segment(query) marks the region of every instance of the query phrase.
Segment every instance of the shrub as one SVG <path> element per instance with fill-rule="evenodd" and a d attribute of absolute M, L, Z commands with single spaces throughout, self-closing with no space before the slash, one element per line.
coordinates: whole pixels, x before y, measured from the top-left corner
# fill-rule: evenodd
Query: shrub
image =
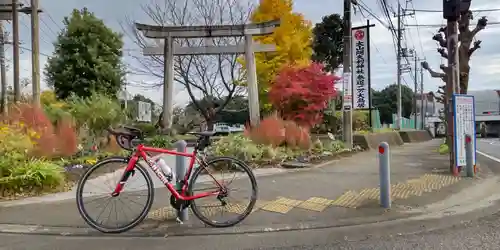
<path fill-rule="evenodd" d="M 228 135 L 213 143 L 209 149 L 209 153 L 218 156 L 232 156 L 244 161 L 250 161 L 261 160 L 262 156 L 262 150 L 258 145 L 248 138 L 244 136 L 240 135 Z"/>
<path fill-rule="evenodd" d="M 50 162 L 38 160 L 31 160 L 18 165 L 14 168 L 11 168 L 11 173 L 8 175 L 0 177 L 0 188 L 3 196 L 11 196 L 20 193 L 24 193 L 39 192 L 60 187 L 65 183 L 65 179 L 63 169 L 59 166 Z"/>
<path fill-rule="evenodd" d="M 449 148 L 447 144 L 446 143 L 442 143 L 442 145 L 441 143 L 438 150 L 439 154 L 444 155 L 449 153 Z"/>
<path fill-rule="evenodd" d="M 150 123 L 137 123 L 133 125 L 133 126 L 139 129 L 143 132 L 146 137 L 151 137 L 157 135 L 157 129 L 154 124 Z"/>
<path fill-rule="evenodd" d="M 125 116 L 125 112 L 121 107 L 118 101 L 102 94 L 94 94 L 87 98 L 73 96 L 68 99 L 68 109 L 75 121 L 78 128 L 87 128 L 93 138 L 98 137 L 103 135 L 106 128 L 119 124 Z"/>
<path fill-rule="evenodd" d="M 170 137 L 162 135 L 156 135 L 158 136 L 154 136 L 150 142 L 148 143 L 154 147 L 161 148 L 171 148 L 172 146 L 172 142 Z"/>
<path fill-rule="evenodd" d="M 282 145 L 285 141 L 285 124 L 284 120 L 279 117 L 276 113 L 266 117 L 260 121 L 259 125 L 251 128 L 247 127 L 245 130 L 245 133 L 254 143 L 259 144 L 271 145 L 276 147 Z"/>
<path fill-rule="evenodd" d="M 309 131 L 308 129 L 300 126 L 294 121 L 286 121 L 281 118 L 275 113 L 264 118 L 259 125 L 252 127 L 247 127 L 244 134 L 256 144 L 268 145 L 273 147 L 284 146 L 295 148 L 295 147 L 299 147 L 303 149 L 309 149 L 310 145 L 311 145 Z"/>
<path fill-rule="evenodd" d="M 24 103 L 17 105 L 13 105 L 9 107 L 9 115 L 2 120 L 11 126 L 18 126 L 22 127 L 24 133 L 30 137 L 34 145 L 34 146 L 30 152 L 31 155 L 36 156 L 50 158 L 58 156 L 72 156 L 77 150 L 77 141 L 75 132 L 70 121 L 66 119 L 58 123 L 57 127 L 54 127 L 52 123 L 45 114 L 43 110 L 39 107 Z"/>
<path fill-rule="evenodd" d="M 75 131 L 70 120 L 64 117 L 56 126 L 55 136 L 58 140 L 58 151 L 55 153 L 59 156 L 69 156 L 73 155 L 78 151 L 77 147 L 78 141 Z"/>

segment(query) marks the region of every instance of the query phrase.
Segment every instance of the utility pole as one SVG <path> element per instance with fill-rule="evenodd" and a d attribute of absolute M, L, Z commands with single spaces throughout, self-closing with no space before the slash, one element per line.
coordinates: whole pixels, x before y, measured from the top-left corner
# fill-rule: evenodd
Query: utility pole
<path fill-rule="evenodd" d="M 21 99 L 19 67 L 20 67 L 19 54 L 19 19 L 18 0 L 12 0 L 12 19 L 13 51 L 13 79 L 14 99 L 14 103 L 18 103 Z"/>
<path fill-rule="evenodd" d="M 417 66 L 418 58 L 415 52 L 414 57 L 414 96 L 413 100 L 414 118 L 414 128 L 417 129 L 418 129 L 417 122 L 417 110 L 418 112 L 417 103 L 418 83 L 417 78 L 418 64 Z"/>
<path fill-rule="evenodd" d="M 7 113 L 7 83 L 6 76 L 5 55 L 5 41 L 4 26 L 3 28 L 4 22 L 2 21 L 4 20 L 0 21 L 0 70 L 1 92 L 2 90 L 1 97 L 1 103 L 2 115 L 6 115 Z"/>
<path fill-rule="evenodd" d="M 39 16 L 38 14 L 39 4 L 38 0 L 31 0 L 31 24 L 32 46 L 32 86 L 33 104 L 36 106 L 40 106 L 40 69 L 39 54 L 40 50 L 39 45 Z"/>
<path fill-rule="evenodd" d="M 343 103 L 343 138 L 347 148 L 353 148 L 352 121 L 352 87 L 351 60 L 352 62 L 351 53 L 351 32 L 352 28 L 351 11 L 351 0 L 344 0 L 344 33 L 343 37 L 344 39 L 343 43 L 344 47 L 343 54 L 343 96 L 344 94 Z"/>
<path fill-rule="evenodd" d="M 420 67 L 420 80 L 421 78 L 420 85 L 420 99 L 421 109 L 420 113 L 421 117 L 421 128 L 422 130 L 425 129 L 425 119 L 427 108 L 427 101 L 424 108 L 424 98 L 427 98 L 425 97 L 424 96 L 424 92 L 423 73 L 423 67 Z"/>
<path fill-rule="evenodd" d="M 454 124 L 453 113 L 454 109 L 452 99 L 454 93 L 459 93 L 459 70 L 458 63 L 459 65 L 458 50 L 458 19 L 460 18 L 461 10 L 461 0 L 445 0 L 443 3 L 443 18 L 447 19 L 447 34 L 446 38 L 447 42 L 448 60 L 446 91 L 446 96 L 448 108 L 447 109 L 447 142 L 450 153 L 450 171 L 455 174 L 457 174 L 458 170 L 455 166 L 455 155 L 456 153 L 454 149 Z M 470 0 L 469 5 L 470 7 Z"/>
<path fill-rule="evenodd" d="M 402 77 L 401 60 L 402 54 L 401 56 L 402 49 L 401 45 L 402 37 L 401 16 L 401 6 L 399 0 L 398 0 L 397 29 L 397 84 L 398 88 L 397 95 L 397 123 L 396 128 L 400 130 L 402 129 L 402 88 L 401 83 Z"/>

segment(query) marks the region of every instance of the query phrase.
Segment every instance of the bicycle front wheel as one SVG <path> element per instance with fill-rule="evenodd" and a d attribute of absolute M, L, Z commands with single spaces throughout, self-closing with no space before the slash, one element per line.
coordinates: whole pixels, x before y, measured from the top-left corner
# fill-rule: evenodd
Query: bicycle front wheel
<path fill-rule="evenodd" d="M 219 196 L 209 196 L 191 201 L 191 207 L 193 214 L 205 224 L 214 227 L 228 227 L 236 225 L 245 219 L 252 211 L 257 199 L 258 192 L 257 181 L 251 169 L 246 163 L 231 157 L 218 157 L 211 160 L 204 166 L 199 166 L 195 171 L 190 182 L 189 187 L 190 195 L 195 195 L 206 192 L 220 191 Z M 230 218 L 221 218 L 225 216 Z M 225 177 L 228 177 L 226 181 Z"/>
<path fill-rule="evenodd" d="M 143 166 L 136 164 L 134 169 L 130 174 L 123 191 L 116 197 L 111 196 L 117 184 L 120 180 L 128 164 L 129 159 L 122 157 L 112 157 L 100 161 L 85 172 L 79 182 L 77 188 L 77 194 L 76 198 L 78 210 L 85 222 L 93 228 L 104 233 L 121 233 L 132 229 L 144 220 L 152 206 L 154 194 L 154 187 L 151 177 Z M 91 194 L 83 194 L 86 190 Z M 137 183 L 142 179 L 144 183 Z"/>

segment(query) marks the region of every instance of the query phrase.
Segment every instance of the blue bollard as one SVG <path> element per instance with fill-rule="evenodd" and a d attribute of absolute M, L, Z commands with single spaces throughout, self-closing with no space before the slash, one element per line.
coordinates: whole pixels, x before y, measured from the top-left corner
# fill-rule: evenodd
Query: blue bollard
<path fill-rule="evenodd" d="M 474 177 L 474 159 L 474 153 L 472 141 L 472 137 L 471 136 L 467 134 L 465 138 L 465 142 L 466 158 L 466 171 L 467 177 Z"/>
<path fill-rule="evenodd" d="M 175 170 L 176 180 L 176 187 L 177 191 L 182 189 L 182 184 L 181 182 L 186 174 L 187 170 L 186 163 L 186 157 L 182 156 L 176 156 L 176 166 Z M 188 220 L 188 210 L 184 208 L 180 208 L 182 209 L 177 211 L 177 221 L 182 224 L 184 222 Z M 175 142 L 175 145 L 178 152 L 186 152 L 187 146 L 187 145 L 186 141 L 182 140 Z"/>
<path fill-rule="evenodd" d="M 378 150 L 379 152 L 379 167 L 380 189 L 380 205 L 385 209 L 391 208 L 391 193 L 390 170 L 390 152 L 388 143 L 382 142 L 379 146 Z"/>

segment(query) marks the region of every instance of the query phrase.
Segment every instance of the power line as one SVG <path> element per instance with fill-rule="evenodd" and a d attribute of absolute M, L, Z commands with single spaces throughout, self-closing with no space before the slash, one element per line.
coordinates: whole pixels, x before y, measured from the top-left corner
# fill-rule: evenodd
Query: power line
<path fill-rule="evenodd" d="M 423 46 L 421 37 L 420 32 L 420 28 L 421 27 L 417 26 L 417 33 L 420 46 L 420 48 L 422 52 L 422 54 L 424 57 L 425 59 L 425 52 Z M 415 23 L 416 25 L 420 25 L 418 23 L 418 18 L 417 20 L 416 14 L 412 17 L 414 17 Z M 410 0 L 412 7 L 415 8 L 414 5 L 414 1 L 412 0 Z"/>
<path fill-rule="evenodd" d="M 443 27 L 443 24 L 422 24 L 418 25 L 405 25 L 405 26 L 409 27 L 413 27 L 430 28 Z M 500 24 L 500 22 L 488 22 L 488 25 L 496 25 Z M 477 24 L 470 24 L 470 26 L 474 26 Z"/>
<path fill-rule="evenodd" d="M 417 9 L 407 9 L 407 11 L 421 12 L 436 13 L 441 13 L 444 11 L 442 10 L 433 10 Z M 500 11 L 500 9 L 481 9 L 479 10 L 471 10 L 471 12 L 487 12 L 496 11 Z"/>
<path fill-rule="evenodd" d="M 27 47 L 21 46 L 19 46 L 20 49 L 25 50 L 32 52 L 32 49 Z M 49 57 L 51 56 L 42 52 L 39 52 L 39 54 L 47 57 Z"/>
<path fill-rule="evenodd" d="M 373 46 L 375 49 L 377 53 L 376 54 L 381 58 L 384 63 L 384 64 L 388 65 L 388 64 L 384 57 L 383 58 L 383 54 L 380 51 L 376 45 L 373 41 L 371 37 L 370 38 L 370 42 Z M 367 17 L 364 13 L 360 11 L 360 13 L 363 17 L 363 18 L 367 18 Z M 359 21 L 364 21 L 361 18 L 361 17 L 358 16 L 358 18 L 361 20 Z"/>
<path fill-rule="evenodd" d="M 360 9 L 360 13 L 362 9 L 372 16 L 374 18 L 383 26 L 388 29 L 392 29 L 376 15 L 373 12 L 365 3 L 360 0 L 359 2 L 358 0 L 358 5 L 357 5 Z M 363 13 L 362 15 L 364 16 Z"/>

